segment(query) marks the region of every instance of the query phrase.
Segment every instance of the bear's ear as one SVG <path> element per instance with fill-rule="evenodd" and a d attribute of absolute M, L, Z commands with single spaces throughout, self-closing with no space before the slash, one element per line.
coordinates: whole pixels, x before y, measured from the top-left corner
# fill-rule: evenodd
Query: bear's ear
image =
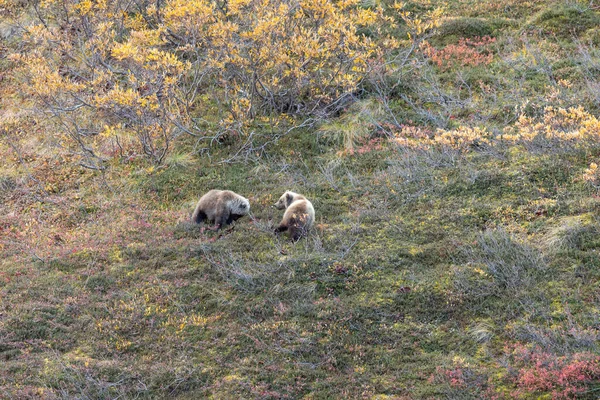
<path fill-rule="evenodd" d="M 288 192 L 287 194 L 286 192 L 286 201 L 288 206 L 292 203 L 293 199 L 293 195 L 292 194 Z"/>

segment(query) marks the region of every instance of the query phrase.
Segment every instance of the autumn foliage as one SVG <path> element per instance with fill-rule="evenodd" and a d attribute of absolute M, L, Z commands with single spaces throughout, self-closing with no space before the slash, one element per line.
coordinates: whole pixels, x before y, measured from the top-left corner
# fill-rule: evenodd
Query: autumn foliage
<path fill-rule="evenodd" d="M 600 234 L 600 30 L 595 23 L 600 11 L 586 1 L 500 0 L 494 2 L 359 0 L 0 0 L 0 398 L 191 398 L 546 399 L 597 398 L 600 391 L 600 298 L 598 294 Z M 214 188 L 230 189 L 250 198 L 252 213 L 224 230 L 203 229 L 189 220 L 199 196 Z M 294 243 L 272 233 L 282 214 L 270 207 L 283 190 L 296 188 L 314 202 L 317 215 L 311 235 Z"/>
<path fill-rule="evenodd" d="M 422 49 L 425 55 L 436 65 L 441 69 L 445 71 L 458 67 L 485 65 L 489 65 L 493 59 L 493 53 L 487 49 L 497 40 L 490 37 L 482 37 L 480 38 L 461 38 L 457 44 L 450 44 L 440 49 L 435 48 L 427 42 L 422 43 Z"/>
<path fill-rule="evenodd" d="M 552 399 L 567 399 L 576 398 L 584 393 L 588 392 L 590 386 L 600 380 L 600 357 L 590 353 L 577 353 L 567 356 L 559 356 L 546 352 L 539 348 L 531 349 L 521 345 L 516 345 L 509 358 L 516 368 L 516 376 L 513 378 L 517 388 L 511 394 L 513 398 L 523 398 L 536 394 L 549 393 Z"/>
<path fill-rule="evenodd" d="M 385 20 L 382 9 L 376 7 L 362 8 L 357 0 L 337 1 L 239 0 L 220 3 L 206 0 L 130 4 L 124 1 L 103 1 L 46 0 L 39 5 L 37 23 L 25 27 L 25 48 L 10 57 L 20 68 L 24 91 L 35 98 L 39 108 L 50 112 L 66 145 L 78 154 L 82 165 L 102 170 L 114 155 L 124 160 L 142 153 L 159 165 L 178 137 L 184 134 L 200 137 L 226 133 L 235 136 L 248 134 L 248 126 L 257 115 L 267 116 L 280 113 L 309 115 L 335 111 L 349 102 L 373 60 L 381 54 L 382 47 L 376 43 L 378 24 Z M 386 40 L 388 46 L 394 46 L 394 40 Z"/>

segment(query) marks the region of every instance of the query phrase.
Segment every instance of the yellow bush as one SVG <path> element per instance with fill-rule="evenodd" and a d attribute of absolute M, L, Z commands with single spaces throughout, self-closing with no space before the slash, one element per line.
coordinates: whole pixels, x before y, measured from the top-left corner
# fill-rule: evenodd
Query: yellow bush
<path fill-rule="evenodd" d="M 366 72 L 370 58 L 376 53 L 377 46 L 374 41 L 358 32 L 359 28 L 376 29 L 376 23 L 383 18 L 382 9 L 360 9 L 358 0 L 332 1 L 247 0 L 228 2 L 223 8 L 207 0 L 186 1 L 174 0 L 165 5 L 163 23 L 168 37 L 187 58 L 199 54 L 196 67 L 203 71 L 214 71 L 227 96 L 232 118 L 238 120 L 253 116 L 260 111 L 296 112 L 325 107 L 346 94 L 352 93 Z"/>
<path fill-rule="evenodd" d="M 376 43 L 381 22 L 392 23 L 379 7 L 363 8 L 358 0 L 331 1 L 327 0 L 238 0 L 221 3 L 205 0 L 172 0 L 143 7 L 133 11 L 125 1 L 44 0 L 39 6 L 40 24 L 29 27 L 26 36 L 27 49 L 11 58 L 21 66 L 24 93 L 32 96 L 55 117 L 61 132 L 88 167 L 103 168 L 107 159 L 118 155 L 145 154 L 159 164 L 178 136 L 185 132 L 194 135 L 205 135 L 207 131 L 194 123 L 202 110 L 208 110 L 215 129 L 235 131 L 239 136 L 257 115 L 306 114 L 336 110 L 346 105 L 375 57 L 381 58 L 382 47 Z M 385 40 L 386 46 L 396 45 L 394 40 Z M 213 103 L 218 112 L 210 112 Z"/>
<path fill-rule="evenodd" d="M 502 139 L 510 143 L 520 143 L 527 147 L 536 146 L 550 146 L 555 145 L 575 147 L 587 144 L 594 144 L 600 141 L 600 121 L 581 107 L 557 108 L 549 106 L 545 108 L 543 116 L 539 118 L 522 115 L 515 124 L 504 129 Z"/>
<path fill-rule="evenodd" d="M 496 145 L 500 144 L 515 145 L 520 145 L 529 150 L 540 151 L 561 151 L 571 148 L 581 148 L 589 146 L 597 146 L 600 142 L 600 120 L 580 107 L 562 108 L 546 107 L 542 116 L 536 117 L 521 115 L 514 124 L 506 127 L 500 135 L 494 136 L 484 128 L 461 126 L 455 129 L 449 130 L 438 129 L 434 131 L 420 127 L 406 126 L 395 133 L 393 141 L 403 147 L 420 148 L 429 148 L 433 146 L 438 146 L 460 150 L 467 150 L 473 145 Z M 591 172 L 595 171 L 592 163 Z"/>

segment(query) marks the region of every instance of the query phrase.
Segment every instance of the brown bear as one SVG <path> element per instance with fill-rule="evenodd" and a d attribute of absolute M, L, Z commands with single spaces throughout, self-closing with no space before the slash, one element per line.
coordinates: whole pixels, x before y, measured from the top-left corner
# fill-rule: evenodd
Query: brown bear
<path fill-rule="evenodd" d="M 312 204 L 304 196 L 290 191 L 286 191 L 274 206 L 278 209 L 286 209 L 281 222 L 274 232 L 279 233 L 287 230 L 291 239 L 295 242 L 308 233 L 315 219 L 315 212 Z"/>
<path fill-rule="evenodd" d="M 217 225 L 211 230 L 218 230 L 231 223 L 248 214 L 250 210 L 250 205 L 248 199 L 232 191 L 226 190 L 211 190 L 200 198 L 194 211 L 192 217 L 192 221 L 199 224 L 205 221 L 213 221 Z"/>

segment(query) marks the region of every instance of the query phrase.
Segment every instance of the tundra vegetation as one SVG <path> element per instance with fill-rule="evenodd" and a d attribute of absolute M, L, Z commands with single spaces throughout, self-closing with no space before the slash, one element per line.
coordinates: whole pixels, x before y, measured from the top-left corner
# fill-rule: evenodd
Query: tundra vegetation
<path fill-rule="evenodd" d="M 434 0 L 395 2 L 391 0 L 0 0 L 0 398 L 85 399 L 141 398 L 213 399 L 256 398 L 478 399 L 597 398 L 600 394 L 600 23 L 600 10 L 593 0 Z M 254 219 L 239 220 L 232 231 L 202 233 L 188 221 L 198 196 L 213 188 L 231 189 L 250 199 Z M 303 193 L 313 202 L 317 215 L 312 234 L 296 243 L 271 234 L 282 213 L 270 207 L 286 189 Z"/>

